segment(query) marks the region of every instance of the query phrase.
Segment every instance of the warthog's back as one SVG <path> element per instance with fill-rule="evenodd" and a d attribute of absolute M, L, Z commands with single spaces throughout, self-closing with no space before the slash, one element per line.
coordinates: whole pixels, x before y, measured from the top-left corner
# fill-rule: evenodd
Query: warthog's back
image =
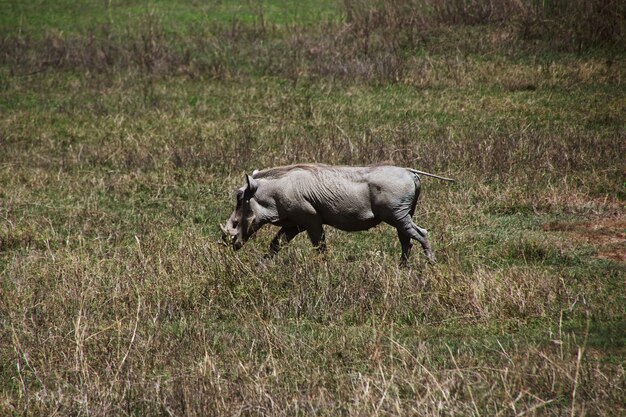
<path fill-rule="evenodd" d="M 304 212 L 321 217 L 323 223 L 348 231 L 365 230 L 370 228 L 412 205 L 416 194 L 417 177 L 406 169 L 392 166 L 338 167 L 323 165 L 295 165 L 275 168 L 255 173 L 254 178 L 260 180 L 273 194 L 279 209 L 286 211 Z"/>

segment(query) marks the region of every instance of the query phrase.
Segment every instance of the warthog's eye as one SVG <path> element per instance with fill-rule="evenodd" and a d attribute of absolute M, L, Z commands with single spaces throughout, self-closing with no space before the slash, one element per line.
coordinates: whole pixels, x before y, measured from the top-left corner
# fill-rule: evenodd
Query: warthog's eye
<path fill-rule="evenodd" d="M 237 228 L 238 224 L 238 221 L 233 221 L 232 223 L 232 227 L 235 228 Z"/>

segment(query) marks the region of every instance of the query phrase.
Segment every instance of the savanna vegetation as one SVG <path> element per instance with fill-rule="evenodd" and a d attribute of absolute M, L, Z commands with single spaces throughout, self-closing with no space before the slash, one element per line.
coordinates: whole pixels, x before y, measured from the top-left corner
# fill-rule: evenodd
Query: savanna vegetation
<path fill-rule="evenodd" d="M 0 8 L 0 415 L 169 415 L 173 416 L 240 415 L 456 415 L 624 415 L 626 411 L 626 87 L 626 7 L 623 1 L 446 0 L 242 1 L 7 1 Z M 327 229 L 328 254 L 318 255 L 304 236 L 298 237 L 271 262 L 262 259 L 275 230 L 267 226 L 237 254 L 219 244 L 219 226 L 234 207 L 234 190 L 244 183 L 244 171 L 299 162 L 367 164 L 385 161 L 457 178 L 453 185 L 425 178 L 415 220 L 428 231 L 439 262 L 431 266 L 417 249 L 408 269 L 398 268 L 399 244 L 391 226 L 352 235 Z"/>

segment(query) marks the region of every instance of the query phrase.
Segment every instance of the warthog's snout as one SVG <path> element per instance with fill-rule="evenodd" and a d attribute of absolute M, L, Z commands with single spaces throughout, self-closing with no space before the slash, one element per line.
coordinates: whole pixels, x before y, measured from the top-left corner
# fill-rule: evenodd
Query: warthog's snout
<path fill-rule="evenodd" d="M 236 236 L 230 234 L 225 226 L 220 223 L 221 234 L 221 238 L 224 244 L 229 246 L 233 244 L 233 242 L 236 237 Z"/>
<path fill-rule="evenodd" d="M 231 234 L 228 230 L 224 225 L 220 224 L 221 234 L 221 238 L 225 246 L 232 246 L 235 250 L 239 250 L 243 246 L 243 242 L 239 241 L 237 234 Z"/>

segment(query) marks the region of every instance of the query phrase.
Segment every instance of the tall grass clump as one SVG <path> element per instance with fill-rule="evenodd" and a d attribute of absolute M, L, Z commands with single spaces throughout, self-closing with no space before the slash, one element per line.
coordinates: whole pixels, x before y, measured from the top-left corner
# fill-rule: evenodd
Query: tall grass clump
<path fill-rule="evenodd" d="M 11 73 L 22 75 L 36 73 L 50 68 L 83 69 L 96 72 L 131 69 L 148 74 L 164 75 L 175 74 L 196 77 L 227 79 L 252 74 L 280 75 L 295 81 L 302 78 L 322 78 L 355 82 L 392 83 L 404 81 L 415 62 L 415 54 L 422 55 L 430 51 L 439 53 L 447 46 L 467 52 L 504 48 L 513 55 L 535 50 L 553 49 L 579 52 L 596 47 L 621 47 L 626 35 L 626 11 L 622 1 L 552 1 L 548 2 L 518 1 L 495 2 L 486 0 L 433 2 L 425 0 L 404 0 L 390 3 L 367 0 L 344 0 L 343 5 L 343 20 L 322 22 L 313 26 L 279 26 L 266 23 L 261 8 L 254 24 L 243 24 L 237 20 L 227 23 L 196 24 L 182 36 L 178 32 L 164 29 L 160 17 L 150 14 L 135 27 L 103 25 L 89 29 L 83 34 L 65 34 L 61 31 L 49 30 L 37 37 L 26 34 L 7 34 L 0 39 L 1 50 L 0 61 L 9 67 Z M 450 28 L 455 28 L 464 35 L 455 38 Z M 472 31 L 458 30 L 465 26 L 483 28 Z M 477 35 L 482 29 L 487 36 Z"/>

